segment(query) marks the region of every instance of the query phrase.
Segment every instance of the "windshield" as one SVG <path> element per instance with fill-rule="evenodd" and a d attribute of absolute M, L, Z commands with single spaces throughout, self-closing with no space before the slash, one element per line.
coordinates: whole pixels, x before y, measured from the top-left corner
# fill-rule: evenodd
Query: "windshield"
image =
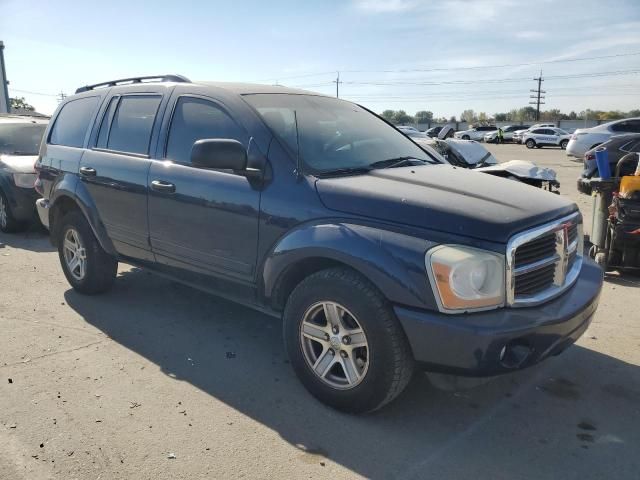
<path fill-rule="evenodd" d="M 332 98 L 308 95 L 274 94 L 255 94 L 243 96 L 245 100 L 256 109 L 258 113 L 272 130 L 286 145 L 295 157 L 298 151 L 307 173 L 318 174 L 339 171 L 348 171 L 406 165 L 392 160 L 415 160 L 434 163 L 434 159 L 400 132 L 358 105 Z"/>
<path fill-rule="evenodd" d="M 46 124 L 14 123 L 0 123 L 0 154 L 19 155 L 38 155 L 40 144 L 43 135 L 46 128 Z"/>

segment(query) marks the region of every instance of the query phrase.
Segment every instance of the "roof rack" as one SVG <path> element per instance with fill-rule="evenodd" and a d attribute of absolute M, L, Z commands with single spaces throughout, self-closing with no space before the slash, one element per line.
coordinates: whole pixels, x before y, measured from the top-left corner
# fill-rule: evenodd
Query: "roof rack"
<path fill-rule="evenodd" d="M 109 81 L 91 85 L 84 86 L 79 88 L 75 91 L 76 94 L 92 90 L 101 87 L 112 87 L 121 84 L 130 84 L 141 83 L 144 81 L 149 81 L 154 80 L 164 82 L 169 82 L 192 83 L 189 79 L 181 75 L 169 74 L 165 75 L 146 76 L 138 77 L 134 77 Z"/>

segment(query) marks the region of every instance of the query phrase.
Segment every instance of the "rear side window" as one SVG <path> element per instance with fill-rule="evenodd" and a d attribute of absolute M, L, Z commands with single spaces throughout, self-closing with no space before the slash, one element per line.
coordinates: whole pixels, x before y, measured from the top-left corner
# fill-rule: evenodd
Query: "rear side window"
<path fill-rule="evenodd" d="M 536 134 L 544 134 L 546 130 L 544 129 L 536 129 L 531 132 L 531 133 Z"/>
<path fill-rule="evenodd" d="M 123 96 L 114 115 L 107 141 L 107 149 L 123 152 L 148 155 L 151 135 L 157 111 L 161 100 L 161 96 L 150 95 Z"/>
<path fill-rule="evenodd" d="M 193 145 L 197 140 L 214 138 L 225 139 L 235 139 L 245 144 L 246 135 L 243 131 L 232 119 L 228 114 L 215 104 L 203 99 L 191 97 L 181 97 L 178 101 L 173 115 L 167 143 L 166 158 L 178 163 L 189 164 Z"/>
<path fill-rule="evenodd" d="M 98 104 L 99 97 L 86 97 L 70 101 L 63 106 L 56 119 L 49 138 L 49 143 L 55 145 L 60 145 L 74 147 L 82 147 L 84 143 L 84 139 Z"/>
<path fill-rule="evenodd" d="M 621 132 L 640 133 L 640 120 L 629 120 L 622 122 L 618 123 L 611 126 L 611 130 L 617 132 Z"/>
<path fill-rule="evenodd" d="M 118 103 L 119 97 L 115 97 L 110 100 L 109 105 L 103 117 L 101 124 L 97 141 L 96 146 L 99 148 L 106 148 L 107 144 L 109 131 L 109 127 Z"/>

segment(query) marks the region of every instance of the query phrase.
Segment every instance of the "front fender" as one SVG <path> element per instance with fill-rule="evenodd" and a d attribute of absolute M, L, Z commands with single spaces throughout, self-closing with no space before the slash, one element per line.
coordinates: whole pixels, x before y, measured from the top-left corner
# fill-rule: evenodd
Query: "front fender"
<path fill-rule="evenodd" d="M 399 233 L 368 226 L 346 223 L 318 224 L 304 224 L 286 235 L 274 247 L 264 263 L 263 274 L 264 296 L 269 299 L 288 268 L 303 260 L 323 258 L 346 264 L 368 278 L 386 297 L 392 303 L 421 308 L 436 310 L 437 306 L 427 277 L 425 263 L 425 252 L 436 243 Z"/>
<path fill-rule="evenodd" d="M 52 235 L 54 234 L 53 224 L 54 220 L 53 216 L 57 213 L 56 203 L 64 201 L 66 199 L 73 201 L 83 213 L 102 248 L 111 255 L 116 256 L 118 255 L 99 216 L 99 214 L 94 202 L 83 183 L 74 175 L 64 175 L 56 184 L 49 200 L 51 206 L 49 210 L 49 223 Z"/>

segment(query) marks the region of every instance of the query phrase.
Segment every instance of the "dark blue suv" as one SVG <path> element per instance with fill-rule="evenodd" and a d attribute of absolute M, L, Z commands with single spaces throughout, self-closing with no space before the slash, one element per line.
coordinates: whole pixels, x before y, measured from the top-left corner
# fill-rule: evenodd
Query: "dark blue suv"
<path fill-rule="evenodd" d="M 297 375 L 313 395 L 335 408 L 352 412 L 373 411 L 395 398 L 407 385 L 416 366 L 427 371 L 470 376 L 490 376 L 526 367 L 564 350 L 585 331 L 597 306 L 602 280 L 602 270 L 583 255 L 582 219 L 576 205 L 559 196 L 518 183 L 440 163 L 402 133 L 362 106 L 317 94 L 275 86 L 190 82 L 185 77 L 171 76 L 124 79 L 81 88 L 59 106 L 44 137 L 37 166 L 44 197 L 37 205 L 49 228 L 68 282 L 79 292 L 93 294 L 107 291 L 115 280 L 118 261 L 136 265 L 283 318 L 285 346 Z"/>

